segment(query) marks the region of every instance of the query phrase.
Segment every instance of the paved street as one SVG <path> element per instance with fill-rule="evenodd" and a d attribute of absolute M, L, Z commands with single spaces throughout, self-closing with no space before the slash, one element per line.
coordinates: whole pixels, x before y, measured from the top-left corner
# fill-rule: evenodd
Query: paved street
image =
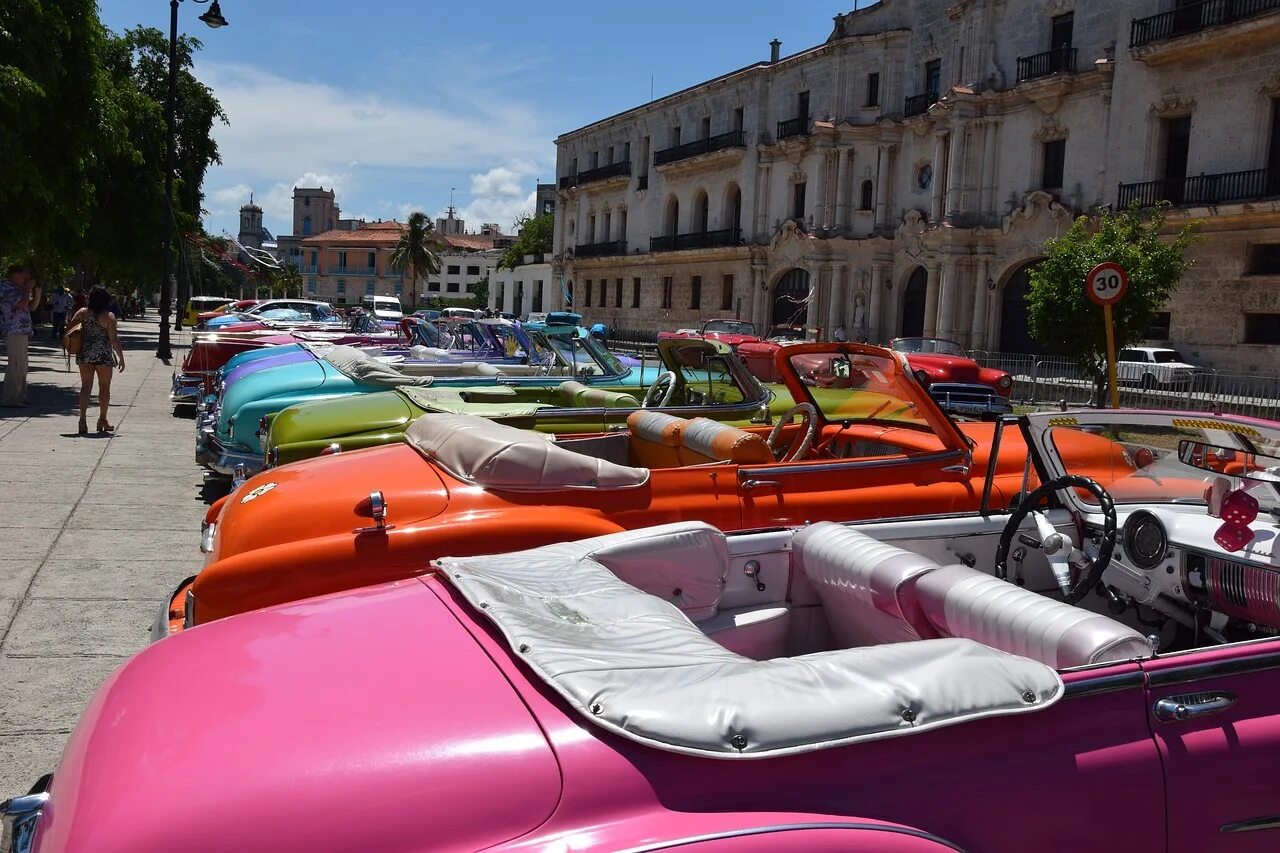
<path fill-rule="evenodd" d="M 120 323 L 127 368 L 113 381 L 111 420 L 119 429 L 114 437 L 76 436 L 78 377 L 74 362 L 69 373 L 58 348 L 46 336 L 31 343 L 30 410 L 0 410 L 0 798 L 24 791 L 39 775 L 53 769 L 68 736 L 94 690 L 118 664 L 145 644 L 149 625 L 163 596 L 198 564 L 198 528 L 205 506 L 200 475 L 192 460 L 192 421 L 174 416 L 167 399 L 171 369 L 153 357 L 157 330 L 153 314 L 149 320 Z M 96 408 L 90 408 L 89 423 L 94 424 Z"/>

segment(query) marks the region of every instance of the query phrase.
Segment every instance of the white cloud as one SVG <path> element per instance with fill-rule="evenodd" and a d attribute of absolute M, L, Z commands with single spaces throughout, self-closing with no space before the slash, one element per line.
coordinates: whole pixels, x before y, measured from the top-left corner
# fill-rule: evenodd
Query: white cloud
<path fill-rule="evenodd" d="M 248 202 L 253 189 L 247 184 L 240 183 L 235 185 L 216 190 L 210 195 L 210 199 L 222 210 L 238 210 L 240 206 Z"/>

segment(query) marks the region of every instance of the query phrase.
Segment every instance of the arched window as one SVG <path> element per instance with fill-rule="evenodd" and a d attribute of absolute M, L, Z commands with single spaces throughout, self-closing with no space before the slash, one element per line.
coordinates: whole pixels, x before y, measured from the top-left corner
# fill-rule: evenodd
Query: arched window
<path fill-rule="evenodd" d="M 860 210 L 867 211 L 872 210 L 873 206 L 874 188 L 871 180 L 864 180 L 861 185 Z"/>
<path fill-rule="evenodd" d="M 302 221 L 302 232 L 304 236 L 312 234 L 312 220 L 310 216 L 305 216 Z"/>
<path fill-rule="evenodd" d="M 694 219 L 692 231 L 695 233 L 706 233 L 709 229 L 709 200 L 705 191 L 700 189 L 695 193 L 694 204 Z"/>
<path fill-rule="evenodd" d="M 742 204 L 741 192 L 737 184 L 730 184 L 726 191 L 723 219 L 724 227 L 732 231 L 736 238 L 741 230 Z"/>
<path fill-rule="evenodd" d="M 667 201 L 664 223 L 664 231 L 667 236 L 674 236 L 678 234 L 679 220 L 679 203 L 677 197 L 672 194 Z"/>

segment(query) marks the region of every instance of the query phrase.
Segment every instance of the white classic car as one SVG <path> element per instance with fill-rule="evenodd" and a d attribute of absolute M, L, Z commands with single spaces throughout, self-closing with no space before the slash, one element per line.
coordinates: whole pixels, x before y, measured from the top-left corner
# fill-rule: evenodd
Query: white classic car
<path fill-rule="evenodd" d="M 1144 388 L 1151 389 L 1164 387 L 1185 388 L 1191 385 L 1199 368 L 1186 362 L 1177 350 L 1158 347 L 1133 347 L 1120 350 L 1118 356 L 1118 380 L 1123 383 L 1138 384 Z"/>

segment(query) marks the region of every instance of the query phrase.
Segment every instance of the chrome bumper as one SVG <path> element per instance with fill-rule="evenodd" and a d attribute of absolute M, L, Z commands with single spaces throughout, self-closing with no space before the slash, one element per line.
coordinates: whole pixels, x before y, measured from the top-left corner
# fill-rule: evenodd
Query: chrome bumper
<path fill-rule="evenodd" d="M 34 841 L 39 820 L 49 801 L 48 788 L 51 782 L 51 775 L 46 775 L 39 780 L 27 795 L 12 798 L 0 802 L 0 850 L 4 853 L 30 853 L 34 848 Z"/>
<path fill-rule="evenodd" d="M 150 642 L 155 643 L 170 636 L 170 624 L 169 609 L 174 597 L 180 589 L 191 584 L 194 580 L 194 575 L 183 580 L 160 606 L 158 614 L 151 628 L 150 635 Z M 188 589 L 184 602 L 184 616 L 183 625 L 184 629 L 191 626 L 192 622 L 194 603 L 194 595 L 192 590 Z"/>
<path fill-rule="evenodd" d="M 968 415 L 996 415 L 1011 414 L 1013 410 L 1011 400 L 986 385 L 958 383 L 936 383 L 928 387 L 929 394 L 943 410 L 951 414 Z"/>
<path fill-rule="evenodd" d="M 178 405 L 198 405 L 203 395 L 205 377 L 200 375 L 175 373 L 173 376 L 170 397 L 170 401 Z"/>
<path fill-rule="evenodd" d="M 233 488 L 239 486 L 244 480 L 264 469 L 263 458 L 259 454 L 237 449 L 228 449 L 222 445 L 214 433 L 204 433 L 197 439 L 196 458 L 199 463 L 213 472 L 233 479 Z"/>

